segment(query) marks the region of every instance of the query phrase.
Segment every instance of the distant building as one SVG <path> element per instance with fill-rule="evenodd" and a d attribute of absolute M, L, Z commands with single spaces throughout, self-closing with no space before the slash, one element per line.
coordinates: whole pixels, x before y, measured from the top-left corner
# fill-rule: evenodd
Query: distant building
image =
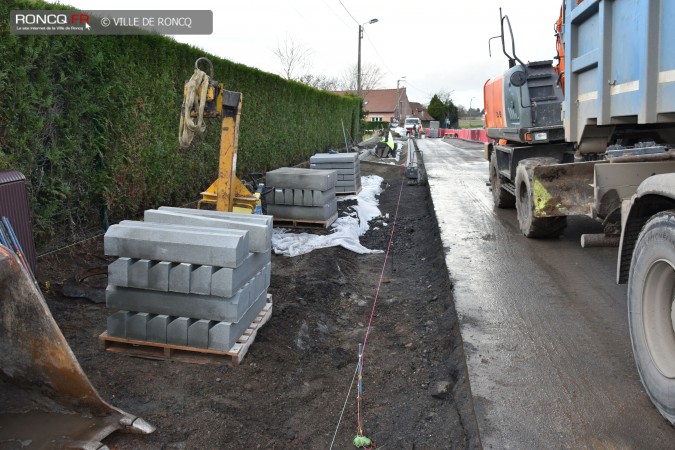
<path fill-rule="evenodd" d="M 400 123 L 408 116 L 412 115 L 412 111 L 411 104 L 408 99 L 405 86 L 398 89 L 383 89 L 363 90 L 364 100 L 364 110 L 367 112 L 366 121 L 385 121 L 390 122 L 396 117 L 400 118 Z M 333 91 L 339 94 L 356 93 L 353 91 Z"/>
<path fill-rule="evenodd" d="M 425 129 L 429 127 L 431 121 L 435 120 L 428 112 L 422 104 L 414 102 L 409 103 L 412 111 L 411 116 L 419 118 L 421 121 L 422 125 Z"/>

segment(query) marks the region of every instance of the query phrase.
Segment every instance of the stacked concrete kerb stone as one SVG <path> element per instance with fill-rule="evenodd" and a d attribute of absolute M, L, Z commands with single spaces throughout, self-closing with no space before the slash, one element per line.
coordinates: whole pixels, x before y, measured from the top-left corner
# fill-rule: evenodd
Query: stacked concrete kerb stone
<path fill-rule="evenodd" d="M 119 310 L 109 317 L 107 323 L 107 335 L 115 337 L 224 351 L 229 351 L 265 307 L 271 275 L 271 251 L 272 217 L 267 216 L 164 207 L 145 212 L 144 221 L 124 221 L 109 228 L 104 237 L 105 254 L 119 257 L 109 267 L 106 301 L 109 308 Z"/>
<path fill-rule="evenodd" d="M 316 154 L 310 158 L 310 168 L 317 170 L 333 170 L 337 171 L 336 191 L 337 195 L 344 194 L 357 194 L 361 189 L 360 162 L 358 153 L 337 153 L 335 154 L 323 153 L 321 154 Z"/>
<path fill-rule="evenodd" d="M 281 168 L 266 173 L 266 186 L 275 187 L 265 197 L 267 205 L 267 213 L 273 215 L 275 220 L 303 221 L 308 222 L 320 222 L 329 225 L 337 218 L 336 184 L 338 175 L 336 171 L 319 171 L 310 169 L 292 168 Z"/>

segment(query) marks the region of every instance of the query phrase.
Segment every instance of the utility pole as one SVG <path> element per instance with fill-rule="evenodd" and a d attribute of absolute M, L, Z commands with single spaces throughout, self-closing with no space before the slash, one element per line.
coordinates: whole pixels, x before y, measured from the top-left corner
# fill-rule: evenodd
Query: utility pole
<path fill-rule="evenodd" d="M 471 111 L 471 107 L 473 99 L 475 99 L 475 97 L 472 97 L 470 100 L 470 105 L 468 113 L 469 117 L 469 127 L 471 127 L 472 126 L 471 121 L 472 116 Z"/>
<path fill-rule="evenodd" d="M 372 24 L 378 22 L 378 19 L 372 19 L 369 21 L 359 25 L 358 46 L 358 52 L 357 75 L 357 94 L 360 98 L 362 97 L 361 80 L 361 43 L 363 36 L 363 29 L 364 25 L 368 24 Z"/>
<path fill-rule="evenodd" d="M 400 121 L 401 111 L 401 101 L 400 103 L 401 94 L 399 91 L 399 83 L 402 81 L 406 81 L 406 76 L 404 76 L 397 80 L 397 96 L 396 113 L 396 117 L 395 117 L 397 121 Z"/>
<path fill-rule="evenodd" d="M 363 25 L 359 25 L 358 48 L 358 52 L 357 75 L 357 94 L 360 99 L 362 97 L 361 86 L 361 43 L 363 35 Z"/>

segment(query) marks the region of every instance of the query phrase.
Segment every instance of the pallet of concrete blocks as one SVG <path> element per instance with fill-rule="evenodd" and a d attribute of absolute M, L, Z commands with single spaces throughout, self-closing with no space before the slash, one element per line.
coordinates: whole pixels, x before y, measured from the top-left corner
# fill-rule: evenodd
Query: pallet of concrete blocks
<path fill-rule="evenodd" d="M 310 158 L 310 168 L 316 170 L 335 170 L 337 173 L 336 188 L 336 195 L 358 194 L 361 190 L 360 161 L 357 153 L 351 153 L 335 153 L 337 154 L 324 153 L 316 154 Z"/>
<path fill-rule="evenodd" d="M 261 313 L 272 314 L 267 292 L 271 276 L 271 251 L 272 217 L 268 216 L 165 207 L 145 212 L 144 221 L 124 221 L 110 227 L 104 237 L 104 254 L 118 257 L 109 267 L 106 301 L 108 307 L 117 310 L 107 320 L 107 332 L 100 336 L 106 345 L 112 342 L 187 350 L 213 354 L 229 354 L 253 323 L 269 320 Z M 239 362 L 243 355 L 232 354 Z"/>
<path fill-rule="evenodd" d="M 318 227 L 328 228 L 337 218 L 337 206 L 336 193 L 337 171 L 329 171 L 295 168 L 281 168 L 266 173 L 265 185 L 274 188 L 266 194 L 265 199 L 267 207 L 267 213 L 273 215 L 275 224 L 283 226 L 300 227 Z"/>

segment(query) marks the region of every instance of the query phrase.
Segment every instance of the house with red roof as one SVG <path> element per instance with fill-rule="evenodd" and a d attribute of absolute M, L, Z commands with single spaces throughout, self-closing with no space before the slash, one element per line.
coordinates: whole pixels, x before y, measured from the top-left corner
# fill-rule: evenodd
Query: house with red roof
<path fill-rule="evenodd" d="M 411 104 L 408 99 L 405 86 L 398 89 L 376 89 L 363 91 L 364 105 L 364 110 L 368 113 L 364 121 L 382 121 L 391 122 L 395 117 L 399 118 L 401 123 L 408 116 L 412 115 L 412 111 Z M 339 94 L 354 93 L 353 91 L 334 91 Z"/>
<path fill-rule="evenodd" d="M 422 104 L 414 102 L 410 102 L 411 110 L 411 116 L 419 118 L 424 129 L 429 128 L 430 122 L 431 121 L 435 120 L 428 112 Z"/>

